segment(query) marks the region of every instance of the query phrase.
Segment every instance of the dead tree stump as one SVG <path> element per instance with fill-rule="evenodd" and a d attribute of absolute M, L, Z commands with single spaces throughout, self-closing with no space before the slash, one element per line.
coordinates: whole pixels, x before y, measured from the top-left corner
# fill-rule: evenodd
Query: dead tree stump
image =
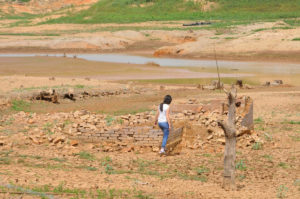
<path fill-rule="evenodd" d="M 54 89 L 53 90 L 47 91 L 41 91 L 38 95 L 33 97 L 33 99 L 38 100 L 42 100 L 51 102 L 55 103 L 59 103 L 58 100 L 58 95 Z"/>
<path fill-rule="evenodd" d="M 236 89 L 233 85 L 231 89 L 229 92 L 225 91 L 227 95 L 228 103 L 228 118 L 227 122 L 219 121 L 218 120 L 218 125 L 223 129 L 225 136 L 225 140 L 224 165 L 224 173 L 223 184 L 223 188 L 227 190 L 233 190 L 236 188 L 235 185 L 235 170 L 236 148 L 236 128 L 235 124 L 236 112 L 236 99 L 237 91 Z"/>
<path fill-rule="evenodd" d="M 240 86 L 239 87 L 239 88 L 243 88 L 243 81 L 241 80 L 236 80 L 236 85 Z"/>

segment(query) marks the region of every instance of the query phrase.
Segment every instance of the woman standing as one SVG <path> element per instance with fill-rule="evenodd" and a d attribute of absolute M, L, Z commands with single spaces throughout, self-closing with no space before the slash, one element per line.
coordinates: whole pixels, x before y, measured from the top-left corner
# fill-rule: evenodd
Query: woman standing
<path fill-rule="evenodd" d="M 155 125 L 158 123 L 159 126 L 163 132 L 163 137 L 162 144 L 160 152 L 160 154 L 165 153 L 165 149 L 169 134 L 169 129 L 171 129 L 170 114 L 169 104 L 170 105 L 172 101 L 172 97 L 170 95 L 166 95 L 163 102 L 159 105 L 157 113 L 155 119 Z"/>

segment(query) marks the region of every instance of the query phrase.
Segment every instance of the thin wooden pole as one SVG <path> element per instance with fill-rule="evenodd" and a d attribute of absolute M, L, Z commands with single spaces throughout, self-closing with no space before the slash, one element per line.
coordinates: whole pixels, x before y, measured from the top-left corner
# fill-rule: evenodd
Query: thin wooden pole
<path fill-rule="evenodd" d="M 220 78 L 219 67 L 217 57 L 215 46 L 215 42 L 214 45 L 214 54 L 216 63 L 218 78 L 218 87 L 220 90 L 221 92 L 221 82 Z"/>

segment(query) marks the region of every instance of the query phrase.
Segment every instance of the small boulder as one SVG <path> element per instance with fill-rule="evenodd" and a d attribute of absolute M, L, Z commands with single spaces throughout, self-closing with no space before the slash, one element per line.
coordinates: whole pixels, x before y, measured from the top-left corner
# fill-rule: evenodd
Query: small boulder
<path fill-rule="evenodd" d="M 224 145 L 225 143 L 225 139 L 224 138 L 220 138 L 216 140 L 218 141 L 217 142 Z"/>
<path fill-rule="evenodd" d="M 65 137 L 63 136 L 56 136 L 58 137 L 54 138 L 53 142 L 54 144 L 58 144 L 60 142 L 64 142 L 65 141 Z"/>
<path fill-rule="evenodd" d="M 71 140 L 70 143 L 71 146 L 78 146 L 79 142 L 76 140 Z"/>

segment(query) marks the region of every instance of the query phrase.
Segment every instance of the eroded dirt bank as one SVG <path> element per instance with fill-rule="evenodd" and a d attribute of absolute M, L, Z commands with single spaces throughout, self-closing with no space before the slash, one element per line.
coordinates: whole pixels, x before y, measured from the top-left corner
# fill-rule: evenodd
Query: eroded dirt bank
<path fill-rule="evenodd" d="M 182 30 L 182 22 L 170 23 L 172 22 L 150 22 L 130 24 L 108 24 L 82 25 L 64 24 L 27 26 L 15 28 L 9 27 L 4 23 L 0 29 L 1 33 L 0 40 L 0 52 L 89 52 L 97 53 L 104 52 L 122 52 L 147 55 L 152 56 L 168 56 L 198 58 L 214 58 L 214 49 L 216 49 L 217 56 L 221 59 L 267 60 L 288 61 L 300 62 L 300 46 L 297 37 L 300 33 L 300 27 L 291 27 L 282 21 L 277 22 L 259 23 L 223 29 L 211 30 Z M 151 30 L 166 27 L 173 30 Z M 141 28 L 141 30 L 130 30 L 134 28 Z M 117 30 L 125 28 L 129 30 Z M 145 28 L 150 30 L 142 30 Z"/>

